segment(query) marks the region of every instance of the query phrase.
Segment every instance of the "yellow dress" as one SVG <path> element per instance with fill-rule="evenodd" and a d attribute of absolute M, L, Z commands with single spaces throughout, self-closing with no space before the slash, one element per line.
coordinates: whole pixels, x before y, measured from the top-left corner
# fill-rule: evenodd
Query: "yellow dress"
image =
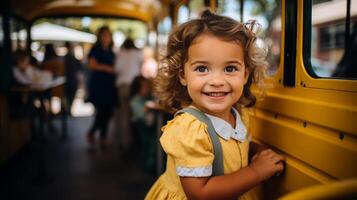
<path fill-rule="evenodd" d="M 147 200 L 158 200 L 167 199 L 182 200 L 187 199 L 182 187 L 179 176 L 177 174 L 176 170 L 177 166 L 191 168 L 212 166 L 214 156 L 211 142 L 207 130 L 207 126 L 189 113 L 184 113 L 177 116 L 172 120 L 167 123 L 167 125 L 162 128 L 163 134 L 160 139 L 161 144 L 167 155 L 167 163 L 166 170 L 153 185 L 145 198 Z M 248 165 L 248 156 L 249 142 L 247 137 L 243 143 L 233 139 L 226 140 L 220 137 L 219 138 L 222 147 L 224 168 L 224 173 L 228 174 Z M 251 199 L 247 193 L 238 198 L 241 199 Z"/>

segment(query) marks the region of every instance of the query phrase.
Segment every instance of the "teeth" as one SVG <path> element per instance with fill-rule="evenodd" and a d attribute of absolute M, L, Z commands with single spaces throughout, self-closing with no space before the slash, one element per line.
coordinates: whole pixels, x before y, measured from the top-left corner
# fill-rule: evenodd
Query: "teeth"
<path fill-rule="evenodd" d="M 207 93 L 208 96 L 212 96 L 216 97 L 220 96 L 224 96 L 226 94 L 223 92 L 211 92 Z"/>

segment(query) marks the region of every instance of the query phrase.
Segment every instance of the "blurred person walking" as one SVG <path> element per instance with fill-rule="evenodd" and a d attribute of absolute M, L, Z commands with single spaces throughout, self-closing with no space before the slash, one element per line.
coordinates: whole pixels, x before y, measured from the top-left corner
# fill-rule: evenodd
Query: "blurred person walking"
<path fill-rule="evenodd" d="M 92 48 L 88 56 L 88 65 L 91 71 L 91 75 L 89 83 L 89 92 L 88 101 L 93 103 L 96 111 L 95 118 L 94 122 L 87 135 L 87 139 L 89 143 L 93 144 L 95 141 L 95 134 L 96 130 L 100 129 L 100 143 L 102 147 L 105 147 L 107 143 L 107 130 L 108 124 L 113 112 L 114 108 L 117 104 L 117 95 L 115 85 L 115 73 L 114 69 L 115 55 L 113 51 L 113 45 L 112 34 L 108 26 L 103 26 L 98 30 L 97 37 L 97 41 Z"/>
<path fill-rule="evenodd" d="M 45 45 L 44 58 L 40 66 L 41 69 L 50 71 L 53 75 L 54 77 L 64 75 L 64 63 L 62 57 L 61 57 L 57 55 L 53 44 L 47 44 Z"/>
<path fill-rule="evenodd" d="M 75 96 L 76 92 L 78 88 L 79 81 L 78 78 L 80 70 L 83 68 L 81 63 L 74 55 L 74 46 L 71 42 L 67 42 L 66 41 L 65 46 L 67 49 L 67 54 L 64 56 L 65 72 L 66 81 L 65 88 L 66 103 L 68 114 L 72 115 L 71 114 L 71 109 Z"/>
<path fill-rule="evenodd" d="M 141 68 L 143 61 L 143 54 L 142 50 L 137 48 L 134 43 L 132 39 L 127 38 L 122 45 L 120 49 L 117 53 L 115 64 L 115 69 L 117 76 L 116 84 L 118 88 L 118 92 L 120 105 L 117 116 L 117 123 L 120 127 L 120 146 L 125 149 L 129 147 L 132 142 L 132 138 L 130 130 L 129 122 L 130 116 L 129 102 L 130 86 L 135 77 L 141 74 Z"/>
<path fill-rule="evenodd" d="M 46 44 L 45 45 L 44 58 L 42 62 L 41 64 L 40 62 L 40 69 L 43 70 L 51 72 L 53 78 L 60 76 L 64 76 L 64 64 L 63 57 L 58 56 L 56 53 L 54 45 L 50 43 Z M 54 126 L 53 121 L 53 116 L 54 114 L 52 108 L 53 108 L 52 101 L 52 97 L 56 96 L 60 98 L 61 100 L 61 109 L 63 109 L 63 102 L 62 100 L 65 94 L 64 93 L 64 86 L 59 86 L 48 91 L 45 95 L 45 101 L 44 101 L 47 112 L 47 119 L 49 126 L 49 131 L 53 133 L 57 132 L 57 131 Z"/>

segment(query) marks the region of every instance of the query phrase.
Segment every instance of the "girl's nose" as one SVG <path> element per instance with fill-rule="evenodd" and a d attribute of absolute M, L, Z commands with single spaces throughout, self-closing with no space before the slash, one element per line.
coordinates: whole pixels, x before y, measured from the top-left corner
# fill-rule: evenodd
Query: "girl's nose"
<path fill-rule="evenodd" d="M 225 79 L 223 74 L 221 73 L 215 73 L 210 77 L 209 84 L 212 86 L 217 86 L 215 87 L 222 86 L 225 84 Z"/>

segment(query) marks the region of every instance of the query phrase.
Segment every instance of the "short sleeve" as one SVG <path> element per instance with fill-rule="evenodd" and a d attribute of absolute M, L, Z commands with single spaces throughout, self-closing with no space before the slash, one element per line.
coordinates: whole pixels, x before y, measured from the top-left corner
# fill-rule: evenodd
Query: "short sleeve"
<path fill-rule="evenodd" d="M 183 176 L 204 177 L 212 175 L 212 165 L 214 157 L 213 153 L 212 146 L 209 136 L 207 133 L 207 126 L 193 116 L 187 113 L 184 113 L 178 116 L 177 116 L 164 127 L 163 130 L 164 133 L 160 139 L 161 144 L 164 150 L 168 155 L 172 157 L 175 163 L 176 171 L 179 176 Z"/>

